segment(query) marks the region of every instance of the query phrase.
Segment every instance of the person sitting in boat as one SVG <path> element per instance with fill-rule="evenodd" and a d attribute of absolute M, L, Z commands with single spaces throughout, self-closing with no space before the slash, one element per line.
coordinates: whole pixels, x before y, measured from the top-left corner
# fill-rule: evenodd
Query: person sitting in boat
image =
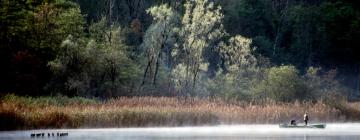
<path fill-rule="evenodd" d="M 291 120 L 290 123 L 290 125 L 296 125 L 296 120 Z"/>
<path fill-rule="evenodd" d="M 304 116 L 304 122 L 306 126 L 308 123 L 309 118 L 307 113 L 305 113 Z"/>

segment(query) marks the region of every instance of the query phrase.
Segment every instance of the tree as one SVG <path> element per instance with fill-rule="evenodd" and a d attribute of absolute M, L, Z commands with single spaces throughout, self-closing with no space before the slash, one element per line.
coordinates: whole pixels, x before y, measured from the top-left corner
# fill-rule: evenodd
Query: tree
<path fill-rule="evenodd" d="M 279 1 L 274 1 L 272 2 L 272 6 L 274 13 L 275 22 L 274 23 L 275 30 L 274 35 L 275 38 L 274 39 L 273 50 L 272 57 L 275 58 L 277 54 L 277 50 L 276 50 L 277 48 L 278 50 L 282 43 L 285 38 L 284 36 L 286 35 L 285 33 L 287 32 L 289 24 L 290 24 L 288 18 L 289 20 L 288 16 L 289 10 L 293 0 L 277 0 Z"/>
<path fill-rule="evenodd" d="M 276 0 L 272 1 L 264 0 L 230 0 L 228 1 L 222 1 L 224 6 L 225 16 L 225 28 L 232 34 L 240 34 L 253 39 L 254 43 L 252 44 L 258 48 L 257 52 L 262 54 L 261 55 L 272 58 L 272 61 L 276 63 L 285 61 L 283 54 L 284 49 L 289 46 L 290 42 L 288 34 L 291 33 L 291 22 L 289 16 L 290 11 L 292 7 L 296 2 L 293 0 Z"/>
<path fill-rule="evenodd" d="M 250 47 L 252 40 L 238 35 L 230 38 L 227 43 L 220 45 L 220 52 L 222 57 L 223 63 L 223 71 L 218 71 L 217 75 L 212 79 L 208 79 L 207 87 L 211 97 L 217 96 L 224 97 L 227 99 L 238 100 L 249 100 L 252 95 L 251 88 L 258 83 L 258 77 L 259 69 L 257 65 L 257 61 L 253 54 L 254 50 Z"/>
<path fill-rule="evenodd" d="M 41 48 L 52 48 L 56 53 L 56 46 L 60 46 L 61 42 L 69 35 L 71 35 L 76 38 L 81 37 L 83 32 L 84 20 L 82 13 L 81 15 L 80 7 L 75 3 L 69 1 L 63 0 L 59 0 L 52 3 L 45 2 L 37 8 L 34 14 L 34 22 L 32 28 L 32 37 L 29 43 L 34 45 L 34 47 Z"/>
<path fill-rule="evenodd" d="M 253 92 L 255 93 L 258 98 L 263 99 L 269 98 L 278 101 L 284 101 L 286 102 L 291 101 L 295 99 L 301 99 L 302 93 L 300 89 L 301 89 L 301 82 L 297 69 L 293 66 L 279 66 L 277 67 L 273 67 L 269 69 L 268 70 L 265 79 L 255 88 Z"/>
<path fill-rule="evenodd" d="M 70 36 L 62 43 L 60 52 L 54 60 L 48 63 L 55 76 L 53 77 L 52 81 L 48 86 L 50 90 L 55 93 L 60 93 L 72 96 L 77 95 L 75 96 L 98 97 L 107 98 L 117 96 L 124 96 L 129 95 L 134 92 L 135 83 L 138 79 L 137 76 L 138 74 L 137 67 L 128 57 L 124 50 L 125 46 L 117 41 L 115 45 L 111 46 L 106 42 L 96 42 L 93 40 L 87 41 L 83 39 L 76 39 Z M 113 31 L 114 35 L 112 40 L 118 40 L 120 33 L 117 31 Z"/>
<path fill-rule="evenodd" d="M 344 91 L 346 91 L 346 89 L 344 89 L 344 86 L 340 84 L 338 80 L 334 79 L 336 78 L 337 74 L 336 70 L 331 70 L 322 74 L 320 74 L 321 68 L 309 67 L 306 73 L 303 77 L 303 78 L 305 82 L 307 92 L 305 98 L 308 100 L 312 100 L 327 99 L 333 97 L 339 97 L 344 96 Z"/>
<path fill-rule="evenodd" d="M 146 64 L 144 72 L 141 87 L 146 83 L 148 77 L 150 78 L 153 86 L 156 87 L 157 83 L 158 75 L 160 67 L 165 66 L 169 66 L 169 64 L 166 65 L 165 62 L 171 63 L 171 53 L 170 53 L 173 47 L 171 45 L 175 44 L 173 37 L 175 33 L 174 29 L 178 26 L 179 21 L 179 17 L 175 11 L 167 5 L 163 5 L 158 6 L 148 9 L 147 11 L 153 18 L 153 22 L 146 32 L 144 37 L 143 46 L 144 50 L 144 54 L 146 58 Z M 167 57 L 168 61 L 163 60 Z M 168 49 L 167 54 L 165 53 Z"/>
<path fill-rule="evenodd" d="M 4 45 L 10 45 L 10 46 L 14 43 L 21 40 L 22 39 L 24 39 L 21 35 L 28 31 L 29 27 L 28 21 L 32 16 L 31 12 L 30 12 L 33 8 L 31 4 L 25 0 L 14 1 L 12 0 L 4 0 L 0 2 L 0 37 L 1 45 L 0 47 L 4 47 Z"/>
<path fill-rule="evenodd" d="M 251 46 L 252 40 L 238 35 L 237 36 L 230 38 L 228 44 L 226 44 L 222 45 L 220 49 L 225 62 L 225 68 L 230 68 L 228 67 L 234 66 L 245 69 L 247 68 L 256 66 L 256 59 L 252 54 L 252 53 L 254 50 L 255 49 L 251 49 L 250 44 Z"/>
<path fill-rule="evenodd" d="M 19 89 L 16 85 L 22 85 L 20 84 L 16 84 L 20 78 L 17 75 L 23 74 L 19 72 L 19 65 L 14 64 L 14 57 L 18 52 L 19 48 L 21 48 L 26 45 L 26 39 L 25 35 L 29 30 L 30 25 L 28 21 L 31 19 L 32 15 L 30 11 L 34 8 L 28 2 L 24 0 L 13 1 L 15 0 L 2 0 L 0 3 L 0 63 L 2 67 L 0 70 L 0 92 L 2 93 L 13 92 L 17 92 Z M 25 87 L 21 88 L 21 89 L 26 91 L 20 91 L 19 95 L 20 94 L 30 94 L 25 92 L 27 91 L 33 92 L 27 89 L 38 89 L 34 86 L 29 84 L 29 88 Z M 24 52 L 20 54 L 25 54 Z"/>
<path fill-rule="evenodd" d="M 197 81 L 199 77 L 199 72 L 207 72 L 208 62 L 204 58 L 205 49 L 214 44 L 221 38 L 225 35 L 223 28 L 222 22 L 223 16 L 221 13 L 221 8 L 214 5 L 214 3 L 207 0 L 202 0 L 192 1 L 190 0 L 185 3 L 185 11 L 184 15 L 182 19 L 182 26 L 180 32 L 182 38 L 181 43 L 176 54 L 180 54 L 182 58 L 181 62 L 177 65 L 176 69 L 184 69 L 180 67 L 185 67 L 185 79 L 179 83 L 183 83 L 182 88 L 186 90 L 182 93 L 192 96 L 196 95 L 195 94 L 195 90 Z M 175 70 L 178 71 L 183 71 L 181 70 Z"/>
<path fill-rule="evenodd" d="M 290 19 L 292 22 L 292 26 L 291 43 L 288 49 L 289 56 L 288 61 L 298 67 L 303 68 L 319 65 L 316 62 L 322 55 L 320 51 L 327 45 L 326 36 L 323 32 L 321 27 L 321 23 L 319 19 L 321 19 L 321 15 L 319 15 L 319 8 L 312 6 L 296 6 L 291 9 L 290 13 Z"/>
<path fill-rule="evenodd" d="M 1 1 L 0 20 L 1 27 L 0 36 L 1 36 L 0 51 L 1 56 L 0 63 L 5 65 L 5 66 L 0 73 L 7 76 L 1 76 L 4 81 L 4 86 L 9 90 L 0 92 L 15 92 L 22 95 L 44 95 L 43 86 L 49 81 L 51 74 L 47 66 L 47 62 L 55 57 L 58 48 L 64 38 L 70 34 L 78 36 L 82 33 L 83 21 L 79 8 L 75 3 L 66 0 L 46 1 L 20 0 L 16 1 L 12 0 Z"/>
<path fill-rule="evenodd" d="M 273 12 L 271 4 L 272 1 L 264 0 L 228 0 L 224 1 L 221 1 L 222 6 L 224 11 L 224 24 L 226 29 L 229 33 L 233 35 L 240 34 L 247 37 L 251 37 L 262 36 L 271 37 L 274 29 Z"/>
<path fill-rule="evenodd" d="M 151 23 L 151 19 L 152 18 L 147 15 L 145 10 L 149 8 L 155 4 L 159 4 L 159 3 L 155 1 L 141 0 L 100 0 L 102 1 L 96 0 L 76 0 L 79 5 L 80 5 L 82 10 L 87 15 L 87 19 L 88 23 L 100 20 L 104 14 L 110 23 L 111 19 L 112 23 L 116 23 L 123 26 L 128 26 L 132 21 L 136 19 L 143 23 L 147 26 Z"/>

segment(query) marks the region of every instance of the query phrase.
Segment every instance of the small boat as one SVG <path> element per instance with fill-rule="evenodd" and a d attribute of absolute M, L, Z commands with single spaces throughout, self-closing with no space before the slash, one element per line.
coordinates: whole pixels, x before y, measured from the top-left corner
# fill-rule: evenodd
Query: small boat
<path fill-rule="evenodd" d="M 326 126 L 326 124 L 317 124 L 303 125 L 296 125 L 284 124 L 280 124 L 279 127 L 282 128 L 325 128 Z"/>

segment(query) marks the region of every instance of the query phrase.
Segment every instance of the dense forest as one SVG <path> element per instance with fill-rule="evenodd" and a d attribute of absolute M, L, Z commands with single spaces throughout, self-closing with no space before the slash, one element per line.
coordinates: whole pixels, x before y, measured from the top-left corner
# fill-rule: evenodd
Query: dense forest
<path fill-rule="evenodd" d="M 0 95 L 11 93 L 23 96 L 41 96 L 58 95 L 106 98 L 122 96 L 221 97 L 219 98 L 251 101 L 265 99 L 273 99 L 278 101 L 311 100 L 330 97 L 343 97 L 355 100 L 360 97 L 360 11 L 360 2 L 353 0 L 0 0 Z"/>

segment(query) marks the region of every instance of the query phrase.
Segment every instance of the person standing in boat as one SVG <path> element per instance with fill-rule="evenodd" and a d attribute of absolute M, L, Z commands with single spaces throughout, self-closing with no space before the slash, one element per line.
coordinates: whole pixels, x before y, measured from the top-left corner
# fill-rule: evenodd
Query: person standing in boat
<path fill-rule="evenodd" d="M 307 113 L 305 113 L 304 116 L 304 122 L 306 126 L 308 123 L 309 117 Z"/>

